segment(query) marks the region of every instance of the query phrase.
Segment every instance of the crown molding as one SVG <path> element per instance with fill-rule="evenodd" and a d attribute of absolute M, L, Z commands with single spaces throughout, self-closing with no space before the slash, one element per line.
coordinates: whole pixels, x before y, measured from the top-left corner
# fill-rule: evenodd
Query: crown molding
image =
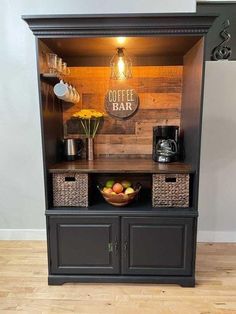
<path fill-rule="evenodd" d="M 53 37 L 94 36 L 117 36 L 128 35 L 132 36 L 151 35 L 203 35 L 207 33 L 217 15 L 210 15 L 182 14 L 173 14 L 169 15 L 165 14 L 119 14 L 121 15 L 112 14 L 108 15 L 36 15 L 22 16 L 22 18 L 29 26 L 35 36 L 47 38 Z"/>

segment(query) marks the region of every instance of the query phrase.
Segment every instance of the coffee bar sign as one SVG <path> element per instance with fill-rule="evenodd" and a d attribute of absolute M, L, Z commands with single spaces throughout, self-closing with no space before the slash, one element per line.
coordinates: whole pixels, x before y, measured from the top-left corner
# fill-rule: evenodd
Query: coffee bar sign
<path fill-rule="evenodd" d="M 108 114 L 116 118 L 123 119 L 127 118 L 131 116 L 137 111 L 139 104 L 139 98 L 136 92 L 133 88 L 129 88 L 125 87 L 127 88 L 117 88 L 109 89 L 105 97 L 105 108 Z"/>

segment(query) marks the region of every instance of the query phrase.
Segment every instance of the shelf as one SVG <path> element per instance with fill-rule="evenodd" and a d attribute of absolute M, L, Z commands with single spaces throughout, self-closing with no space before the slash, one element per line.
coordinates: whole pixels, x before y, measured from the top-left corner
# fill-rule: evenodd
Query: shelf
<path fill-rule="evenodd" d="M 136 201 L 129 205 L 124 207 L 116 207 L 109 204 L 103 201 L 100 201 L 95 204 L 88 207 L 89 208 L 75 207 L 57 207 L 46 210 L 46 215 L 118 215 L 122 216 L 129 215 L 141 216 L 145 215 L 156 216 L 173 216 L 180 217 L 185 216 L 194 217 L 198 216 L 198 212 L 191 207 L 189 208 L 153 208 L 150 201 L 149 202 L 145 201 L 139 202 Z"/>
<path fill-rule="evenodd" d="M 60 80 L 56 75 L 48 73 L 42 73 L 44 74 L 40 74 L 40 77 L 41 81 L 42 81 L 54 86 L 56 84 L 60 82 Z"/>
<path fill-rule="evenodd" d="M 121 215 L 123 216 L 128 214 L 131 215 L 139 215 L 144 216 L 148 215 L 163 216 L 197 216 L 197 210 L 192 207 L 185 208 L 183 207 L 160 207 L 154 208 L 152 207 L 151 194 L 149 190 L 141 189 L 140 194 L 138 199 L 136 199 L 131 203 L 123 207 L 117 207 L 110 204 L 105 201 L 97 190 L 93 190 L 93 197 L 88 208 L 82 207 L 54 207 L 45 212 L 48 214 L 67 214 L 76 215 L 84 214 L 103 215 Z"/>
<path fill-rule="evenodd" d="M 93 161 L 82 160 L 78 160 L 73 162 L 62 162 L 54 164 L 49 167 L 49 173 L 73 173 L 77 172 L 82 173 L 151 173 L 164 173 L 162 174 L 169 173 L 167 174 L 176 173 L 192 173 L 194 172 L 190 164 L 183 163 L 179 162 L 169 163 L 157 163 L 150 159 L 130 159 L 97 159 Z"/>

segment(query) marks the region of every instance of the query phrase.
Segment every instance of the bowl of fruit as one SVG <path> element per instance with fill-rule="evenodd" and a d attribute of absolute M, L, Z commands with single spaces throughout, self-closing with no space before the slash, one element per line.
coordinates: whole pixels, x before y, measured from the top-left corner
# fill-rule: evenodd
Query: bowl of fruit
<path fill-rule="evenodd" d="M 132 202 L 138 195 L 139 192 L 141 188 L 141 184 L 137 183 L 134 187 L 130 181 L 126 180 L 117 181 L 113 180 L 108 180 L 105 184 L 105 186 L 100 186 L 99 184 L 98 188 L 101 193 L 103 197 L 109 204 L 120 207 L 125 206 Z"/>

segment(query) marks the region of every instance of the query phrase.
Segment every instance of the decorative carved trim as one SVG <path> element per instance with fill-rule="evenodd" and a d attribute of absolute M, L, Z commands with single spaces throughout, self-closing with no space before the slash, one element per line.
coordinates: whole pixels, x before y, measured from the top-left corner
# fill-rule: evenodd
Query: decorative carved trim
<path fill-rule="evenodd" d="M 186 34 L 203 35 L 207 33 L 217 15 L 200 16 L 191 14 L 187 15 L 171 15 L 161 14 L 157 15 L 150 14 L 138 15 L 133 14 L 133 15 L 74 15 L 24 16 L 21 17 L 27 22 L 34 35 L 38 37 L 48 37 L 89 36 L 97 36 L 106 35 L 110 36 L 127 35 L 155 35 L 162 34 L 160 35 Z"/>
<path fill-rule="evenodd" d="M 225 45 L 230 41 L 231 37 L 227 30 L 229 28 L 230 24 L 229 20 L 226 20 L 223 24 L 224 28 L 223 29 L 220 33 L 220 35 L 223 39 L 223 41 L 217 46 L 212 50 L 212 60 L 216 61 L 223 60 L 227 60 L 230 58 L 232 51 L 230 47 Z"/>

